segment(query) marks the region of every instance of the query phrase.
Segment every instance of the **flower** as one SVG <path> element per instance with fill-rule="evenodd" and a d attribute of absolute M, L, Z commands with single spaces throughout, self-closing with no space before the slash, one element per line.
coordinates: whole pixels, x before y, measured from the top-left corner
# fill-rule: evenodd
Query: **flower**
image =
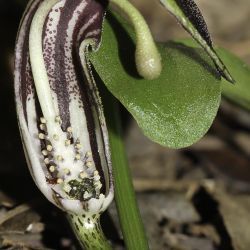
<path fill-rule="evenodd" d="M 15 55 L 15 96 L 19 127 L 26 157 L 32 177 L 40 190 L 50 201 L 65 211 L 75 214 L 98 214 L 104 211 L 113 199 L 113 187 L 110 154 L 107 129 L 100 99 L 88 62 L 85 56 L 89 46 L 96 49 L 100 43 L 102 24 L 106 4 L 91 0 L 34 0 L 28 6 L 22 20 L 17 39 Z"/>

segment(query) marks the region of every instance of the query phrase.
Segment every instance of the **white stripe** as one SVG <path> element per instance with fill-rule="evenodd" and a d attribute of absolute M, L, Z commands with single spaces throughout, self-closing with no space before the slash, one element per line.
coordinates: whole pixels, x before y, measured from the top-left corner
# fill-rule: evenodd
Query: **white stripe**
<path fill-rule="evenodd" d="M 99 15 L 99 13 L 97 13 L 89 19 L 86 23 L 80 30 L 77 37 L 77 41 L 79 41 L 81 38 L 86 29 L 96 20 Z"/>
<path fill-rule="evenodd" d="M 30 60 L 35 86 L 42 112 L 44 116 L 47 121 L 51 121 L 55 119 L 56 115 L 51 93 L 49 82 L 45 65 L 43 56 L 42 45 L 42 35 L 44 23 L 47 16 L 52 7 L 59 1 L 57 0 L 46 0 L 40 5 L 38 9 L 33 18 L 30 30 L 29 43 Z"/>

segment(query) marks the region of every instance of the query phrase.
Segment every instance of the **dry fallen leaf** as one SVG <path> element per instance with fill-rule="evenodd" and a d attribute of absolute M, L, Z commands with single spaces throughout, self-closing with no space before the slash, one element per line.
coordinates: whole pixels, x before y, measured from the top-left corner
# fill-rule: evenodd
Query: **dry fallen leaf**
<path fill-rule="evenodd" d="M 230 235 L 232 243 L 234 250 L 249 250 L 250 244 L 250 195 L 229 195 L 221 191 L 216 191 L 214 196 L 217 201 L 219 205 L 218 207 L 222 217 L 223 217 L 224 223 L 229 235 Z"/>

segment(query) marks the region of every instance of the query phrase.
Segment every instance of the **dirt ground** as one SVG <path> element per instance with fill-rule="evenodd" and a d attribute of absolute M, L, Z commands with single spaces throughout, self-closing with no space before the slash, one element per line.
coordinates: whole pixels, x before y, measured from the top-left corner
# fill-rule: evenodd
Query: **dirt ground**
<path fill-rule="evenodd" d="M 212 127 L 204 138 L 192 146 L 184 149 L 177 150 L 167 149 L 152 142 L 144 136 L 133 119 L 123 110 L 126 122 L 124 126 L 125 134 L 125 143 L 137 193 L 139 205 L 152 250 L 250 250 L 250 120 L 250 113 L 223 99 L 216 119 Z M 66 249 L 73 250 L 79 248 L 66 220 L 61 212 L 46 201 L 33 183 L 27 168 L 21 145 L 17 126 L 14 102 L 12 74 L 13 64 L 13 50 L 16 31 L 24 5 L 22 0 L 0 2 L 0 26 L 2 33 L 0 44 L 0 88 L 0 104 L 2 117 L 0 125 L 1 134 L 0 155 L 0 249 Z M 215 44 L 229 49 L 250 64 L 250 0 L 196 0 L 206 20 L 212 37 Z M 132 0 L 143 13 L 151 28 L 156 40 L 164 41 L 188 36 L 170 14 L 166 13 L 156 1 L 148 0 Z M 107 232 L 107 236 L 112 242 L 115 249 L 120 250 L 124 248 L 114 203 L 111 207 L 103 217 L 103 225 Z"/>

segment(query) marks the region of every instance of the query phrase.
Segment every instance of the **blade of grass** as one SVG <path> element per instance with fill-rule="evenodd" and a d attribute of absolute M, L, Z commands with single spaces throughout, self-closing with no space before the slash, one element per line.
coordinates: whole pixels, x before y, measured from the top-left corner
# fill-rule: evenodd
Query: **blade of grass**
<path fill-rule="evenodd" d="M 131 250 L 145 250 L 149 249 L 146 235 L 142 221 L 137 203 L 130 170 L 127 161 L 125 149 L 123 143 L 122 129 L 120 116 L 119 105 L 118 101 L 105 89 L 104 91 L 102 86 L 102 96 L 103 101 L 106 120 L 108 126 L 113 168 L 113 173 L 115 188 L 115 199 L 119 217 L 121 227 L 124 239 L 126 245 L 126 249 Z"/>

